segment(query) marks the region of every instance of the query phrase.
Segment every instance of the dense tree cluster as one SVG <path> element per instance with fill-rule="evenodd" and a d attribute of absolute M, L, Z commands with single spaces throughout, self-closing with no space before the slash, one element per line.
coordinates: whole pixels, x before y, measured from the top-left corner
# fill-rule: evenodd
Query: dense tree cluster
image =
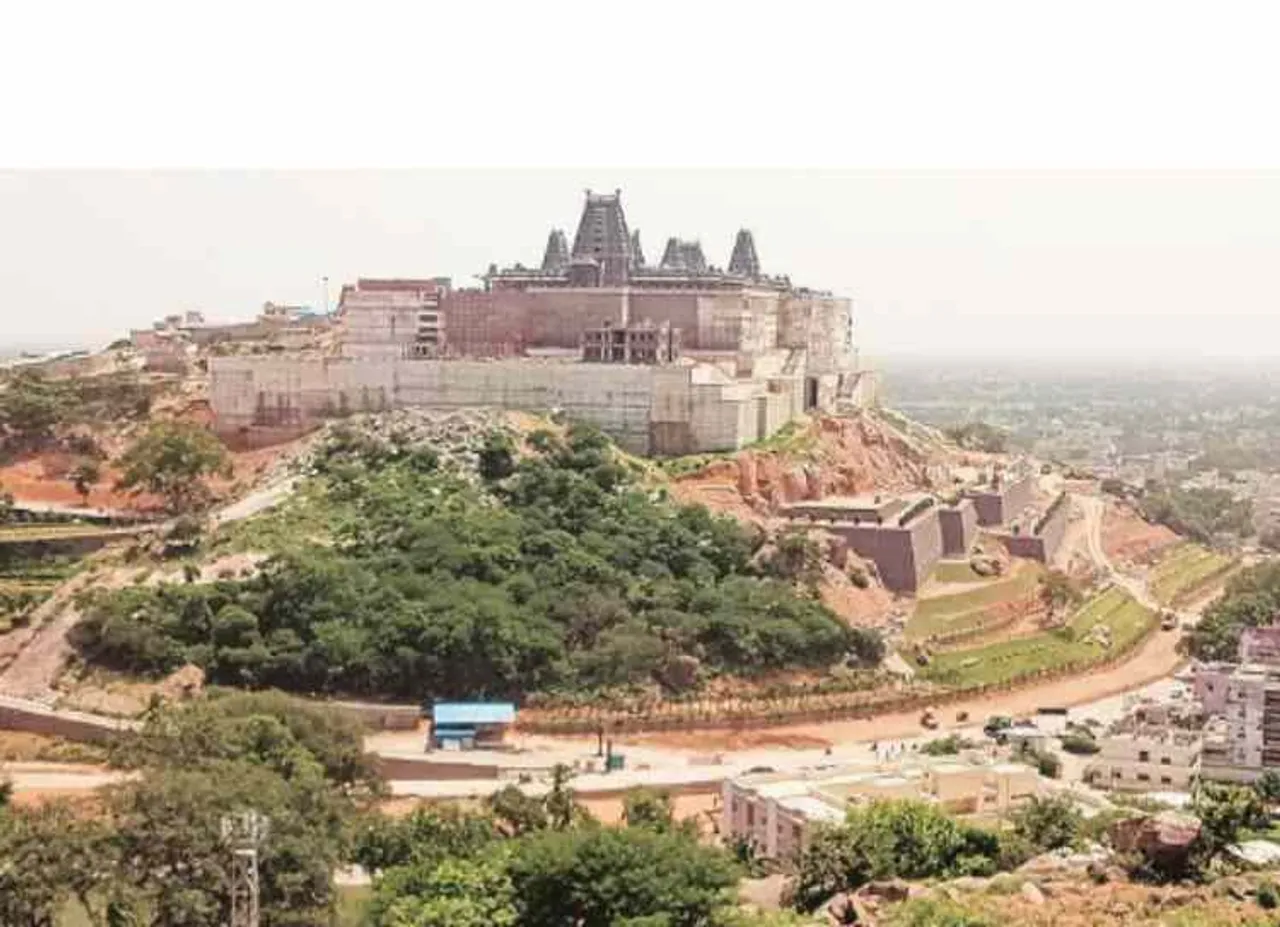
<path fill-rule="evenodd" d="M 629 797 L 627 825 L 620 829 L 603 827 L 577 808 L 562 777 L 545 800 L 524 799 L 543 814 L 520 814 L 518 823 L 503 817 L 507 802 L 494 801 L 483 811 L 467 812 L 446 808 L 422 808 L 402 820 L 379 819 L 358 838 L 357 858 L 378 876 L 368 914 L 369 927 L 486 927 L 490 925 L 610 927 L 645 924 L 655 927 L 697 927 L 729 913 L 734 885 L 741 874 L 726 852 L 700 844 L 693 829 L 676 825 L 666 798 L 649 792 Z M 561 814 L 552 810 L 557 803 L 565 807 Z"/>
<path fill-rule="evenodd" d="M 992 453 L 1003 453 L 1007 449 L 1008 433 L 1003 429 L 981 421 L 949 426 L 943 429 L 945 435 L 958 446 L 964 449 Z"/>
<path fill-rule="evenodd" d="M 1271 625 L 1280 611 L 1280 562 L 1264 562 L 1245 569 L 1227 582 L 1223 596 L 1205 610 L 1199 622 L 1186 633 L 1184 645 L 1190 655 L 1202 660 L 1233 660 L 1237 659 L 1240 634 L 1246 628 Z"/>
<path fill-rule="evenodd" d="M 1236 499 L 1230 490 L 1206 488 L 1185 489 L 1156 487 L 1144 495 L 1139 504 L 1139 512 L 1149 521 L 1165 525 L 1179 534 L 1204 543 L 1211 542 L 1221 532 L 1243 538 L 1252 534 L 1252 503 L 1247 499 Z"/>
<path fill-rule="evenodd" d="M 67 904 L 77 902 L 94 927 L 122 925 L 217 927 L 228 921 L 227 879 L 232 851 L 222 831 L 223 818 L 253 811 L 269 819 L 270 837 L 260 848 L 262 922 L 269 927 L 330 923 L 335 901 L 332 873 L 350 854 L 351 825 L 359 811 L 358 797 L 375 794 L 380 787 L 361 754 L 359 731 L 336 716 L 274 694 L 241 694 L 188 708 L 152 710 L 141 731 L 114 750 L 114 761 L 135 771 L 136 777 L 105 792 L 98 815 L 87 815 L 57 803 L 38 809 L 0 808 L 0 924 L 57 924 Z"/>
<path fill-rule="evenodd" d="M 6 446 L 21 448 L 40 446 L 52 440 L 60 429 L 69 426 L 123 420 L 142 420 L 149 414 L 153 397 L 153 388 L 131 373 L 59 380 L 48 379 L 37 371 L 22 371 L 8 377 L 0 387 L 0 438 Z"/>
<path fill-rule="evenodd" d="M 250 580 L 129 589 L 98 596 L 88 605 L 76 639 L 85 658 L 135 672 L 162 673 L 192 661 L 220 683 L 294 690 L 423 697 L 517 696 L 536 691 L 586 691 L 658 681 L 674 687 L 689 684 L 689 661 L 702 672 L 751 674 L 792 667 L 823 667 L 844 659 L 877 661 L 884 650 L 874 633 L 848 628 L 819 602 L 786 581 L 763 575 L 751 561 L 762 539 L 701 507 L 674 505 L 660 489 L 646 488 L 598 431 L 573 427 L 565 438 L 535 432 L 523 453 L 502 437 L 486 440 L 479 458 L 487 480 L 476 484 L 421 447 L 384 448 L 350 436 L 334 442 L 316 464 L 334 537 L 281 554 Z"/>
<path fill-rule="evenodd" d="M 1001 836 L 995 832 L 960 824 L 934 805 L 912 800 L 878 801 L 850 811 L 844 824 L 818 828 L 799 855 L 792 899 L 798 910 L 813 910 L 837 892 L 851 891 L 870 881 L 895 877 L 918 879 L 972 875 L 990 875 L 1003 867 Z"/>

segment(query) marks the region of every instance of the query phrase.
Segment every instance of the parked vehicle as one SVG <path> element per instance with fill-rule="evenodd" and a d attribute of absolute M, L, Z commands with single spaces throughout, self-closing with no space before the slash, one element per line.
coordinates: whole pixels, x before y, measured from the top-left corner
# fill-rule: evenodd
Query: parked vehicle
<path fill-rule="evenodd" d="M 987 720 L 983 728 L 984 734 L 989 737 L 996 737 L 1002 731 L 1013 726 L 1013 720 L 1006 716 L 991 716 Z"/>

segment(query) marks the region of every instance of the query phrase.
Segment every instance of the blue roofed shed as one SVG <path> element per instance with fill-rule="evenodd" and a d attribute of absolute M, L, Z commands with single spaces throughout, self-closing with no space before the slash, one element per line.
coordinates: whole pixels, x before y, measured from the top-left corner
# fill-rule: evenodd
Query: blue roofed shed
<path fill-rule="evenodd" d="M 507 728 L 515 722 L 516 710 L 514 704 L 502 702 L 439 702 L 432 705 L 431 715 L 432 719 L 429 746 L 438 749 L 472 749 L 478 747 L 500 747 L 503 743 Z"/>

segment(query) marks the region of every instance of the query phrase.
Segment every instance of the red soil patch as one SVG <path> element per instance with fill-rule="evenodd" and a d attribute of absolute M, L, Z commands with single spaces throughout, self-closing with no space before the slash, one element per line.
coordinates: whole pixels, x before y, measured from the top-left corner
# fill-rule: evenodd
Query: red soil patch
<path fill-rule="evenodd" d="M 1102 525 L 1102 543 L 1109 560 L 1124 565 L 1147 564 L 1152 562 L 1167 548 L 1181 540 L 1175 532 L 1164 526 L 1147 522 L 1130 507 L 1121 503 L 1107 502 Z"/>
<path fill-rule="evenodd" d="M 676 480 L 673 493 L 684 502 L 700 502 L 715 510 L 757 523 L 781 505 L 800 500 L 842 495 L 913 490 L 926 486 L 926 455 L 896 430 L 867 415 L 852 418 L 820 418 L 810 421 L 793 441 L 799 451 L 747 450 L 727 459 L 714 461 L 697 473 Z"/>
<path fill-rule="evenodd" d="M 161 501 L 145 494 L 136 495 L 115 489 L 121 472 L 108 462 L 101 464 L 101 478 L 85 498 L 78 492 L 68 477 L 78 457 L 65 451 L 53 450 L 26 455 L 0 468 L 0 489 L 11 494 L 17 502 L 122 511 L 148 511 L 158 509 Z M 234 487 L 244 488 L 260 479 L 278 460 L 298 450 L 306 439 L 302 438 L 291 442 L 243 451 L 230 452 L 233 471 L 230 479 L 209 479 L 209 486 L 219 498 L 228 495 Z M 103 444 L 116 456 L 127 446 L 127 442 L 116 441 Z"/>

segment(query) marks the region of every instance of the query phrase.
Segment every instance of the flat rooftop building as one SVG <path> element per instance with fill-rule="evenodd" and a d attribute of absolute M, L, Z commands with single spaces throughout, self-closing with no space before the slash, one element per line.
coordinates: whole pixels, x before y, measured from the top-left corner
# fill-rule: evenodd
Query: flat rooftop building
<path fill-rule="evenodd" d="M 760 855 L 772 859 L 790 859 L 805 846 L 815 825 L 841 823 L 850 808 L 876 800 L 913 799 L 935 803 L 955 814 L 1003 813 L 1041 792 L 1042 781 L 1034 768 L 1018 763 L 977 763 L 921 758 L 902 763 L 872 766 L 849 766 L 837 769 L 746 775 L 724 782 L 722 789 L 722 835 L 749 841 Z"/>

